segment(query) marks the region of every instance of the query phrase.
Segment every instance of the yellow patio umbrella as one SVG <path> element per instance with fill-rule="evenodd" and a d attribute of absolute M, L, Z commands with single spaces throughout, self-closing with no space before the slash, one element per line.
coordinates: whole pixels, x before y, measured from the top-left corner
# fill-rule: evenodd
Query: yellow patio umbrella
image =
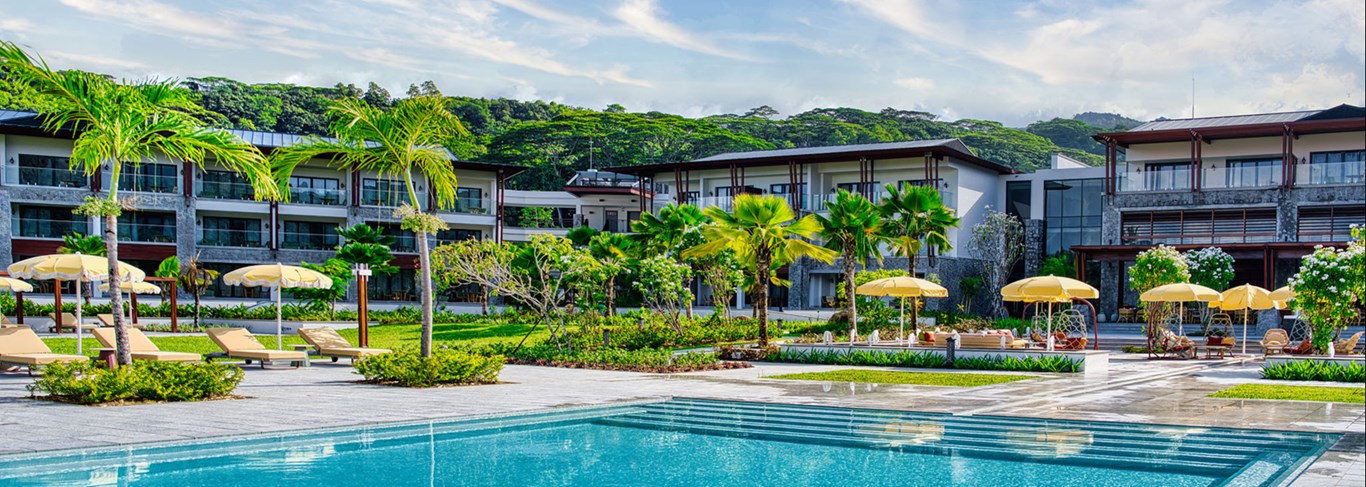
<path fill-rule="evenodd" d="M 1037 276 L 1019 280 L 1006 285 L 1001 290 L 1001 295 L 1005 301 L 1037 303 L 1048 303 L 1049 333 L 1052 334 L 1052 304 L 1069 302 L 1073 299 L 1096 299 L 1099 295 L 1098 289 L 1082 281 L 1059 276 Z"/>
<path fill-rule="evenodd" d="M 1248 318 L 1250 309 L 1261 310 L 1284 307 L 1283 305 L 1271 298 L 1271 292 L 1263 288 L 1249 284 L 1245 284 L 1223 291 L 1218 306 L 1221 310 L 1235 310 L 1242 309 L 1244 313 L 1244 320 L 1242 346 L 1241 353 L 1246 354 Z"/>
<path fill-rule="evenodd" d="M 282 349 L 282 343 L 281 288 L 300 288 L 319 289 L 332 287 L 333 281 L 328 277 L 318 272 L 297 266 L 288 266 L 278 263 L 270 264 L 249 266 L 232 271 L 222 276 L 223 282 L 228 285 L 270 287 L 274 289 L 277 312 L 277 349 Z"/>
<path fill-rule="evenodd" d="M 82 334 L 81 282 L 104 280 L 109 277 L 110 264 L 107 258 L 100 256 L 77 254 L 53 254 L 30 258 L 12 264 L 7 268 L 11 276 L 24 279 L 34 279 L 71 280 L 76 281 L 76 336 L 77 354 L 82 354 Z M 117 268 L 121 278 L 128 281 L 141 281 L 146 277 L 144 272 L 124 262 L 117 262 Z M 60 319 L 61 310 L 56 310 Z"/>
<path fill-rule="evenodd" d="M 138 294 L 159 294 L 163 291 L 161 287 L 151 283 L 143 281 L 132 282 L 128 281 L 122 281 L 119 286 L 122 292 L 129 294 L 129 301 L 128 314 L 124 317 L 131 322 L 133 320 L 132 311 L 135 304 L 132 300 L 131 295 L 135 293 Z M 100 285 L 98 289 L 105 292 L 109 292 L 109 284 L 105 283 Z M 119 314 L 123 314 L 122 309 Z"/>
<path fill-rule="evenodd" d="M 34 288 L 32 285 L 22 280 L 5 277 L 0 277 L 0 289 L 7 289 L 13 292 L 32 292 Z"/>
<path fill-rule="evenodd" d="M 905 276 L 896 276 L 868 282 L 857 287 L 855 292 L 860 295 L 900 297 L 901 311 L 899 333 L 904 340 L 904 304 L 906 296 L 913 298 L 913 334 L 918 331 L 918 299 L 922 297 L 933 298 L 941 298 L 948 297 L 947 289 L 933 282 L 923 279 Z M 910 343 L 908 339 L 907 343 L 908 347 Z"/>
<path fill-rule="evenodd" d="M 1180 304 L 1180 316 L 1184 316 L 1184 304 L 1191 301 L 1208 302 L 1222 301 L 1220 293 L 1213 289 L 1196 284 L 1188 283 L 1174 283 L 1156 287 L 1145 292 L 1140 295 L 1140 300 L 1144 302 L 1176 302 Z M 1178 334 L 1184 336 L 1184 318 L 1178 325 Z"/>
<path fill-rule="evenodd" d="M 1296 296 L 1296 293 L 1288 286 L 1283 286 L 1272 291 L 1268 294 L 1271 300 L 1283 303 L 1290 300 Z"/>

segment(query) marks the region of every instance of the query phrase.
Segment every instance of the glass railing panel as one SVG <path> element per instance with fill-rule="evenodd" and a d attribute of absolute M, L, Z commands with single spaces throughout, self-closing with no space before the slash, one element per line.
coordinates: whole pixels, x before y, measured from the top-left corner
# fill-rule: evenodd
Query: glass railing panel
<path fill-rule="evenodd" d="M 296 204 L 337 206 L 345 204 L 347 200 L 344 192 L 338 189 L 312 189 L 290 188 L 290 203 Z"/>
<path fill-rule="evenodd" d="M 199 240 L 199 245 L 210 246 L 238 247 L 257 248 L 266 246 L 266 239 L 261 231 L 253 230 L 213 230 L 211 231 L 204 231 Z"/>
<path fill-rule="evenodd" d="M 89 188 L 89 179 L 82 172 L 62 169 L 27 167 L 20 166 L 18 172 L 18 184 L 23 185 L 69 188 Z"/>
<path fill-rule="evenodd" d="M 203 181 L 200 185 L 197 196 L 201 198 L 235 200 L 254 200 L 254 189 L 250 184 L 244 183 L 229 182 Z"/>
<path fill-rule="evenodd" d="M 1302 163 L 1295 166 L 1296 178 L 1294 183 L 1298 186 L 1333 185 L 1360 185 L 1366 182 L 1366 161 L 1347 161 L 1345 162 L 1309 163 Z"/>
<path fill-rule="evenodd" d="M 143 242 L 166 243 L 174 243 L 176 240 L 176 230 L 174 226 L 155 224 L 146 224 L 130 222 L 119 222 L 119 240 L 124 241 Z"/>
<path fill-rule="evenodd" d="M 331 250 L 338 246 L 340 240 L 338 235 L 334 233 L 314 233 L 286 232 L 281 235 L 281 247 L 288 249 L 311 250 Z"/>
<path fill-rule="evenodd" d="M 12 232 L 14 237 L 45 238 L 59 239 L 64 236 L 76 233 L 87 235 L 89 230 L 88 222 L 83 220 L 63 220 L 20 218 L 12 222 Z"/>

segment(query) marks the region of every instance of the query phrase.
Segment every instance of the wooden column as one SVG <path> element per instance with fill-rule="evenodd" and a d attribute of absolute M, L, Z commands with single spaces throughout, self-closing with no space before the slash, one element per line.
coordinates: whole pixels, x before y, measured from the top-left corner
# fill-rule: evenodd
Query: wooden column
<path fill-rule="evenodd" d="M 505 217 L 504 212 L 505 195 L 506 177 L 503 171 L 499 170 L 496 176 L 495 183 L 496 198 L 495 196 L 495 227 L 494 232 L 495 241 L 501 243 L 504 238 Z"/>
<path fill-rule="evenodd" d="M 1196 136 L 1195 182 L 1195 191 L 1200 192 L 1203 188 L 1203 149 L 1204 141 L 1203 136 L 1197 133 Z"/>
<path fill-rule="evenodd" d="M 54 280 L 54 307 L 55 315 L 59 321 L 54 323 L 54 327 L 58 335 L 62 332 L 62 326 L 60 326 L 60 321 L 62 318 L 62 299 L 61 280 Z"/>
<path fill-rule="evenodd" d="M 269 206 L 270 236 L 269 241 L 270 249 L 274 251 L 279 251 L 279 240 L 282 231 L 279 216 L 277 201 L 270 201 Z"/>
<path fill-rule="evenodd" d="M 170 294 L 170 302 L 171 306 L 170 313 L 171 330 L 173 333 L 178 332 L 178 302 L 177 298 L 178 294 L 178 283 L 172 278 L 172 286 Z"/>
<path fill-rule="evenodd" d="M 674 171 L 675 191 L 675 202 L 678 204 L 684 204 L 686 190 L 685 192 L 681 168 L 675 166 Z"/>
<path fill-rule="evenodd" d="M 193 197 L 193 186 L 195 166 L 191 161 L 184 161 L 182 164 L 182 194 L 187 198 Z"/>
<path fill-rule="evenodd" d="M 1287 132 L 1288 131 L 1286 140 L 1287 146 L 1287 151 L 1290 162 L 1289 169 L 1288 168 L 1289 173 L 1286 179 L 1288 182 L 1286 186 L 1287 188 L 1294 187 L 1296 180 L 1296 171 L 1298 164 L 1298 159 L 1294 153 L 1294 141 L 1296 137 L 1293 128 L 1286 127 Z"/>
<path fill-rule="evenodd" d="M 16 318 L 17 324 L 21 324 L 21 325 L 25 323 L 24 304 L 23 292 L 15 292 L 16 300 Z"/>
<path fill-rule="evenodd" d="M 1198 173 L 1197 157 L 1196 152 L 1198 144 L 1198 141 L 1194 131 L 1191 131 L 1189 160 L 1188 167 L 1190 171 L 1189 184 L 1189 190 L 1192 192 L 1196 191 L 1196 177 Z"/>
<path fill-rule="evenodd" d="M 789 186 L 788 195 L 789 204 L 798 211 L 800 211 L 800 196 L 798 193 L 798 179 L 797 168 L 795 160 L 789 160 L 788 165 Z"/>
<path fill-rule="evenodd" d="M 135 292 L 130 294 L 130 313 L 132 320 L 132 324 L 137 324 L 139 320 L 139 316 L 137 298 L 137 293 Z"/>

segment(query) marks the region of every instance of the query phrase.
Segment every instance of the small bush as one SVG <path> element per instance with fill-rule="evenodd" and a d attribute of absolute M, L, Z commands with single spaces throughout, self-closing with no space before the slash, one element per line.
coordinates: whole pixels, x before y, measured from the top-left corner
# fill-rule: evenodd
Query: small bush
<path fill-rule="evenodd" d="M 368 356 L 354 362 L 356 371 L 371 382 L 409 387 L 432 387 L 440 385 L 475 384 L 496 383 L 505 360 L 501 355 L 484 356 L 456 350 L 438 349 L 429 357 L 422 357 L 418 352 L 410 350 Z"/>
<path fill-rule="evenodd" d="M 907 350 L 890 353 L 866 350 L 854 350 L 846 352 L 815 350 L 788 350 L 768 354 L 766 361 L 817 364 L 907 367 L 912 368 L 948 368 L 943 355 L 930 351 Z M 1079 372 L 1082 362 L 1063 356 L 1023 357 L 1012 357 L 998 355 L 978 358 L 957 357 L 952 367 L 956 369 L 1072 373 Z"/>
<path fill-rule="evenodd" d="M 97 404 L 136 401 L 195 401 L 228 397 L 245 376 L 241 369 L 235 365 L 204 363 L 163 362 L 147 361 L 111 369 L 98 368 L 93 362 L 66 364 L 53 364 L 44 368 L 42 376 L 28 387 L 33 394 L 46 394 L 59 401 L 83 404 Z"/>
<path fill-rule="evenodd" d="M 1267 365 L 1262 368 L 1261 373 L 1264 378 L 1272 380 L 1311 381 L 1351 382 L 1359 383 L 1366 382 L 1366 367 L 1359 363 L 1350 362 L 1345 365 L 1339 363 L 1310 360 L 1306 360 L 1274 365 Z"/>

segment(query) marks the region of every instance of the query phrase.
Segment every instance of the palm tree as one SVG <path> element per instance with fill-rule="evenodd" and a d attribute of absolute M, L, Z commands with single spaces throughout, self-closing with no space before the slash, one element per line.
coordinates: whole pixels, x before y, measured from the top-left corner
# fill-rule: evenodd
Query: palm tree
<path fill-rule="evenodd" d="M 731 249 L 737 258 L 752 274 L 756 297 L 755 308 L 759 326 L 759 346 L 768 346 L 768 283 L 777 281 L 772 274 L 773 270 L 806 256 L 830 263 L 838 253 L 815 245 L 803 239 L 811 237 L 821 230 L 820 224 L 811 214 L 793 222 L 795 214 L 783 197 L 742 194 L 734 199 L 733 212 L 728 212 L 718 207 L 707 207 L 702 213 L 715 222 L 702 230 L 706 242 L 683 251 L 683 257 L 716 255 Z"/>
<path fill-rule="evenodd" d="M 952 209 L 945 206 L 938 191 L 932 187 L 918 186 L 903 183 L 899 188 L 890 184 L 885 187 L 889 193 L 881 202 L 879 209 L 883 221 L 881 233 L 890 244 L 894 251 L 908 258 L 908 276 L 916 277 L 916 257 L 924 247 L 932 257 L 938 252 L 953 249 L 947 235 L 948 229 L 958 227 L 960 220 Z"/>
<path fill-rule="evenodd" d="M 12 80 L 26 84 L 55 102 L 43 109 L 43 129 L 55 133 L 68 129 L 77 134 L 70 156 L 71 169 L 81 169 L 87 176 L 96 176 L 106 165 L 110 171 L 108 198 L 89 197 L 79 212 L 104 218 L 106 252 L 110 265 L 108 283 L 111 289 L 119 289 L 121 279 L 117 271 L 118 247 L 118 217 L 126 204 L 118 200 L 119 179 L 125 165 L 137 165 L 151 160 L 192 161 L 201 165 L 210 158 L 224 168 L 244 173 L 256 188 L 255 195 L 262 200 L 279 196 L 263 157 L 256 148 L 225 131 L 204 127 L 193 115 L 202 111 L 188 92 L 173 81 L 151 81 L 135 84 L 124 84 L 94 73 L 52 70 L 41 57 L 31 55 L 13 43 L 0 41 L 0 66 Z M 129 364 L 131 360 L 124 320 L 117 312 L 114 319 L 119 364 Z M 112 292 L 110 303 L 115 310 L 122 307 L 122 293 Z"/>
<path fill-rule="evenodd" d="M 886 239 L 878 234 L 881 219 L 876 207 L 863 195 L 840 189 L 834 202 L 827 204 L 828 217 L 815 215 L 822 228 L 820 235 L 825 241 L 824 247 L 841 252 L 843 260 L 842 264 L 846 291 L 846 308 L 852 334 L 857 324 L 857 311 L 855 301 L 855 264 L 865 264 L 869 256 L 881 258 L 877 244 Z"/>
<path fill-rule="evenodd" d="M 205 267 L 197 255 L 180 267 L 180 273 L 177 279 L 179 286 L 192 295 L 194 302 L 194 328 L 198 331 L 202 315 L 201 310 L 201 297 L 219 276 L 219 271 Z M 172 292 L 176 292 L 173 288 Z"/>
<path fill-rule="evenodd" d="M 63 245 L 57 249 L 58 253 L 65 254 L 81 254 L 88 255 L 105 256 L 107 251 L 104 240 L 98 236 L 94 235 L 85 235 L 77 233 L 67 235 L 63 236 Z M 93 282 L 88 281 L 84 283 L 85 288 L 84 297 L 86 306 L 92 304 L 92 300 L 94 289 Z"/>
<path fill-rule="evenodd" d="M 686 248 L 701 243 L 700 230 L 707 222 L 707 218 L 697 206 L 687 204 L 679 205 L 671 203 L 659 210 L 657 215 L 652 213 L 644 214 L 631 225 L 640 248 L 643 252 L 658 253 L 665 253 L 682 262 L 681 251 Z"/>
<path fill-rule="evenodd" d="M 588 242 L 588 248 L 591 256 L 603 264 L 608 273 L 608 279 L 606 285 L 606 316 L 615 316 L 616 280 L 617 276 L 626 268 L 628 257 L 632 252 L 636 242 L 626 235 L 607 232 L 601 232 L 593 235 Z"/>
<path fill-rule="evenodd" d="M 443 209 L 453 208 L 456 200 L 457 179 L 447 147 L 471 135 L 458 118 L 447 110 L 443 99 L 435 96 L 417 96 L 398 101 L 388 110 L 374 107 L 359 99 L 348 98 L 337 101 L 327 110 L 332 122 L 329 128 L 336 140 L 309 136 L 302 144 L 276 151 L 271 157 L 280 186 L 287 186 L 289 176 L 297 166 L 315 158 L 327 157 L 334 166 L 377 172 L 381 177 L 401 178 L 410 202 L 395 210 L 395 216 L 402 220 L 402 228 L 415 232 L 419 255 L 422 319 L 421 354 L 426 357 L 431 355 L 433 318 L 433 293 L 428 236 L 447 227 L 439 218 L 421 210 L 422 201 L 415 188 L 415 177 L 419 174 L 425 177 L 429 191 L 434 193 L 437 206 Z"/>

